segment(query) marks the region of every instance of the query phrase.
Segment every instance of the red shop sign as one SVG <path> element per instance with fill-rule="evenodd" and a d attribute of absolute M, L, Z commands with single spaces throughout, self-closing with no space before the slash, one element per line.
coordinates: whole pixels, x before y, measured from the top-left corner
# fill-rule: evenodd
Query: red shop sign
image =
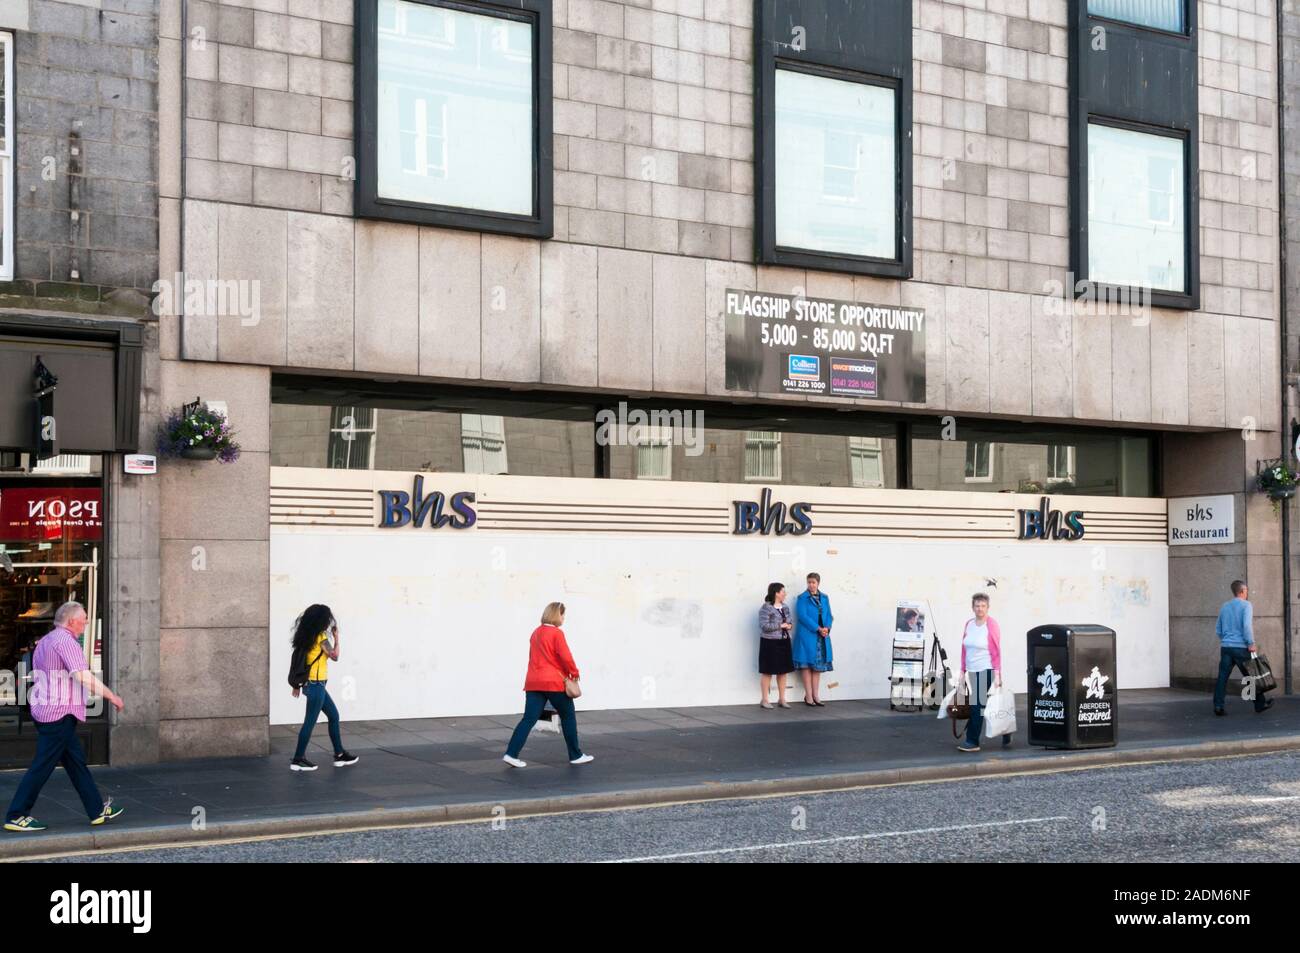
<path fill-rule="evenodd" d="M 0 489 L 0 540 L 10 541 L 31 540 L 43 541 L 68 540 L 101 540 L 103 531 L 102 490 L 98 488 L 51 487 Z"/>

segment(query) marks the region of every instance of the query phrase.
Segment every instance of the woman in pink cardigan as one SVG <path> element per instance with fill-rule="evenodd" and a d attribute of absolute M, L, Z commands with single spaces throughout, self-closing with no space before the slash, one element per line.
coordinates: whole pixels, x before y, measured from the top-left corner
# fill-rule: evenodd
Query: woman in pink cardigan
<path fill-rule="evenodd" d="M 961 671 L 957 679 L 960 685 L 963 676 L 969 673 L 969 697 L 971 712 L 965 738 L 957 747 L 964 752 L 980 752 L 980 738 L 983 725 L 983 710 L 991 687 L 1002 683 L 1000 640 L 1000 629 L 997 622 L 988 615 L 989 599 L 987 594 L 980 592 L 972 597 L 973 618 L 967 621 L 964 629 L 961 656 Z M 1003 734 L 1001 746 L 1006 747 L 1011 743 L 1011 734 Z"/>

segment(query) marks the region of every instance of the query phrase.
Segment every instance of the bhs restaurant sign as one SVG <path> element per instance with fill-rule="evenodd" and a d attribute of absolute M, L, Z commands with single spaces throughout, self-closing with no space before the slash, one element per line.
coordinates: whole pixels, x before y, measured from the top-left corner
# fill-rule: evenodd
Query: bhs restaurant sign
<path fill-rule="evenodd" d="M 469 505 L 475 501 L 475 493 L 462 491 L 452 494 L 449 500 L 443 493 L 438 491 L 425 495 L 423 489 L 423 477 L 416 475 L 413 490 L 409 495 L 406 491 L 380 490 L 381 508 L 380 528 L 399 528 L 409 525 L 415 528 L 422 528 L 427 520 L 431 530 L 448 526 L 453 529 L 465 529 L 475 524 L 477 517 L 475 510 Z"/>

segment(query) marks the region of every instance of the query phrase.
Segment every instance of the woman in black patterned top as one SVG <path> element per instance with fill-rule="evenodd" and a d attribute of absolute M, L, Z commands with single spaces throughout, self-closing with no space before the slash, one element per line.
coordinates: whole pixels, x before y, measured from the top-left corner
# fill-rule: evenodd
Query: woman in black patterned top
<path fill-rule="evenodd" d="M 783 584 L 774 582 L 769 585 L 767 596 L 759 611 L 760 633 L 759 667 L 761 675 L 761 707 L 767 709 L 773 708 L 769 700 L 770 680 L 775 675 L 777 682 L 779 707 L 790 708 L 786 700 L 786 675 L 794 670 L 791 636 L 793 621 L 789 608 L 785 604 L 786 590 Z"/>

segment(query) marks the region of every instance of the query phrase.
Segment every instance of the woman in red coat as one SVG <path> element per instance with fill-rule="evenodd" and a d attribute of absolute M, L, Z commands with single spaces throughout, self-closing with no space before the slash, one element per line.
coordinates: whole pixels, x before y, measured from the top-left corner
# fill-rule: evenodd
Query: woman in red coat
<path fill-rule="evenodd" d="M 583 753 L 579 744 L 574 703 L 565 690 L 565 678 L 578 680 L 579 673 L 568 647 L 561 628 L 565 614 L 565 605 L 554 601 L 544 609 L 540 626 L 531 634 L 528 670 L 524 687 L 526 695 L 525 712 L 515 730 L 503 759 L 510 766 L 522 768 L 527 764 L 518 757 L 532 729 L 540 717 L 547 702 L 558 711 L 571 765 L 584 764 L 594 760 L 593 756 Z"/>

